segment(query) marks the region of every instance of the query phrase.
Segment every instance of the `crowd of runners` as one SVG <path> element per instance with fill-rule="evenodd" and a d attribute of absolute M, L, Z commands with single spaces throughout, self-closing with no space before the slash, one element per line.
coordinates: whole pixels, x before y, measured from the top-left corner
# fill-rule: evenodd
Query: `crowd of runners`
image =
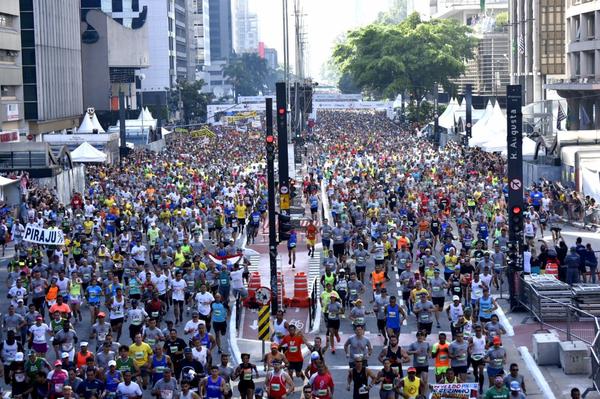
<path fill-rule="evenodd" d="M 309 257 L 322 250 L 323 264 L 321 304 L 325 335 L 309 339 L 280 313 L 274 318 L 271 351 L 261 360 L 242 353 L 241 363 L 234 368 L 224 341 L 233 299 L 246 295 L 247 262 L 238 245 L 244 235 L 252 243 L 266 223 L 266 177 L 264 173 L 264 143 L 260 132 L 215 128 L 215 134 L 198 137 L 176 133 L 161 153 L 136 151 L 118 167 L 103 166 L 87 167 L 87 192 L 75 194 L 70 204 L 60 204 L 51 191 L 23 186 L 24 205 L 0 221 L 0 237 L 9 237 L 15 255 L 9 261 L 0 350 L 4 379 L 14 398 L 139 398 L 151 395 L 158 398 L 252 398 L 263 395 L 276 399 L 292 396 L 295 380 L 302 380 L 302 397 L 326 399 L 344 396 L 336 390 L 352 389 L 354 398 L 367 398 L 375 389 L 382 399 L 420 397 L 430 392 L 430 384 L 476 382 L 483 398 L 524 398 L 526 383 L 501 344 L 505 330 L 499 320 L 494 294 L 503 289 L 508 247 L 503 157 L 451 143 L 442 149 L 397 127 L 379 112 L 321 111 L 312 133 L 302 191 L 313 221 L 305 231 Z M 550 187 L 538 186 L 526 194 L 530 206 L 525 232 L 529 246 L 525 272 L 541 269 L 564 252 L 557 212 L 560 201 Z M 596 265 L 582 242 L 556 265 L 568 264 L 561 277 L 574 282 Z M 41 246 L 22 240 L 27 223 L 65 232 L 65 246 Z M 349 368 L 347 387 L 335 387 L 325 358 L 346 354 Z M 365 317 L 374 313 L 385 347 L 376 349 L 365 335 Z M 354 331 L 344 343 L 344 354 L 334 354 L 343 318 L 351 320 Z M 553 242 L 541 245 L 536 239 L 546 229 L 552 230 Z M 401 332 L 415 336 L 411 345 L 399 346 Z M 330 203 L 331 215 L 319 215 L 323 199 Z M 389 285 L 392 273 L 399 275 L 400 291 Z M 259 376 L 258 362 L 267 372 L 263 383 L 254 382 Z M 321 197 L 321 184 L 325 185 L 326 199 Z M 406 331 L 408 320 L 417 326 Z M 577 273 L 571 271 L 576 255 Z M 306 362 L 302 348 L 310 353 Z"/>

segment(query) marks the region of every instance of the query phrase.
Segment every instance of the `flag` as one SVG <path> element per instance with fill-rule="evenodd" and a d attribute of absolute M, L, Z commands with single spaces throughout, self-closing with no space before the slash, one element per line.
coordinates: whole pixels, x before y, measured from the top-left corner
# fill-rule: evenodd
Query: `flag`
<path fill-rule="evenodd" d="M 567 117 L 562 107 L 559 102 L 558 106 L 559 106 L 558 110 L 557 121 L 557 128 L 558 130 L 562 130 L 561 127 L 561 122 L 567 118 Z"/>
<path fill-rule="evenodd" d="M 580 110 L 580 116 L 581 128 L 588 128 L 591 121 L 584 107 L 581 107 Z"/>
<path fill-rule="evenodd" d="M 485 11 L 485 0 L 480 0 L 480 7 L 481 11 Z"/>
<path fill-rule="evenodd" d="M 520 54 L 525 54 L 525 42 L 523 34 L 520 34 L 518 38 L 518 50 Z"/>

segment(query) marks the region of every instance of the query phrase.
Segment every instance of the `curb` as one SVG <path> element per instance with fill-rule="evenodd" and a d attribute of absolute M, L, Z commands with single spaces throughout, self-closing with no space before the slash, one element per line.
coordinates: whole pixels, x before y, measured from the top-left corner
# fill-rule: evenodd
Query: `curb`
<path fill-rule="evenodd" d="M 237 330 L 235 321 L 237 316 L 237 310 L 234 303 L 232 309 L 230 321 L 230 327 L 228 330 L 228 338 L 231 355 L 232 363 L 237 366 L 241 363 L 241 353 L 239 347 L 237 343 Z"/>
<path fill-rule="evenodd" d="M 543 393 L 546 399 L 556 399 L 555 395 L 549 385 L 538 366 L 535 362 L 529 351 L 527 347 L 521 346 L 517 348 L 517 349 L 531 374 L 532 374 L 533 378 L 540 389 Z"/>

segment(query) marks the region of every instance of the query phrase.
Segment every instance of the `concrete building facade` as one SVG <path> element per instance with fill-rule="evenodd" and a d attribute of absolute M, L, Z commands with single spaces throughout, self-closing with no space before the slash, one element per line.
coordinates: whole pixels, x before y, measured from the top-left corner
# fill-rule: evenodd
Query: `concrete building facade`
<path fill-rule="evenodd" d="M 600 129 L 600 1 L 594 0 L 566 0 L 565 18 L 565 41 L 566 45 L 565 66 L 565 78 L 545 85 L 547 89 L 557 90 L 558 94 L 567 100 L 568 109 L 567 129 L 572 130 L 589 130 Z"/>
<path fill-rule="evenodd" d="M 211 61 L 210 54 L 210 39 L 209 0 L 189 0 L 189 20 L 188 24 L 190 28 L 188 30 L 188 63 L 189 67 L 188 72 L 188 76 L 197 78 L 202 78 L 203 67 L 209 65 Z"/>
<path fill-rule="evenodd" d="M 24 117 L 27 121 L 29 133 L 36 134 L 72 128 L 77 126 L 83 107 L 80 20 L 80 0 L 55 0 L 50 2 L 45 0 L 20 1 L 20 27 L 22 51 L 22 65 L 24 101 Z"/>
<path fill-rule="evenodd" d="M 511 50 L 510 55 L 510 68 L 511 84 L 522 84 L 525 104 L 545 100 L 547 96 L 544 86 L 550 80 L 563 77 L 565 69 L 565 13 L 565 0 L 510 0 L 509 5 Z"/>
<path fill-rule="evenodd" d="M 21 50 L 20 19 L 19 0 L 5 0 L 0 3 L 0 143 L 18 140 L 20 134 L 25 134 L 27 130 L 24 118 L 23 99 L 23 84 L 21 60 Z"/>
<path fill-rule="evenodd" d="M 234 0 L 235 8 L 234 6 L 235 15 L 233 19 L 234 24 L 233 29 L 234 34 L 233 47 L 236 54 L 256 52 L 258 51 L 259 36 L 258 27 L 258 17 L 256 13 L 250 11 L 249 4 L 249 0 Z"/>
<path fill-rule="evenodd" d="M 140 69 L 149 67 L 148 40 L 148 27 L 146 23 L 147 8 L 139 9 L 138 4 L 128 9 L 122 7 L 126 4 L 115 2 L 110 4 L 111 8 L 106 8 L 106 2 L 102 3 L 96 0 L 82 0 L 81 18 L 83 89 L 83 99 L 85 108 L 93 107 L 99 116 L 108 111 L 119 111 L 119 92 L 123 91 L 125 95 L 125 108 L 138 109 L 136 90 L 136 77 L 139 73 Z"/>

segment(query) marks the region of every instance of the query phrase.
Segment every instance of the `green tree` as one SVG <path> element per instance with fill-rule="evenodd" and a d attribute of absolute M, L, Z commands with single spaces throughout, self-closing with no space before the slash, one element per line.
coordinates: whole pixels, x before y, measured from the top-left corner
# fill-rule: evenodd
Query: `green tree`
<path fill-rule="evenodd" d="M 405 20 L 407 16 L 407 0 L 394 0 L 393 4 L 388 11 L 383 11 L 379 13 L 377 18 L 376 23 L 392 25 L 398 24 Z"/>
<path fill-rule="evenodd" d="M 439 84 L 448 89 L 452 86 L 450 80 L 458 77 L 465 71 L 465 61 L 473 57 L 473 50 L 477 41 L 471 34 L 470 28 L 453 20 L 439 19 L 423 22 L 415 12 L 399 24 L 393 25 L 374 24 L 349 32 L 346 41 L 334 47 L 333 58 L 343 73 L 350 73 L 355 83 L 362 91 L 375 98 L 395 98 L 396 94 L 406 91 L 410 94 L 411 101 L 416 101 L 418 107 L 421 99 L 432 90 L 435 83 Z"/>
<path fill-rule="evenodd" d="M 347 94 L 361 94 L 361 89 L 356 84 L 351 74 L 347 72 L 341 75 L 338 81 L 338 87 L 342 93 Z"/>
<path fill-rule="evenodd" d="M 266 91 L 268 87 L 269 75 L 269 69 L 264 59 L 260 58 L 258 54 L 254 53 L 244 53 L 232 59 L 225 69 L 224 73 L 227 82 L 233 86 L 236 95 L 249 96 L 253 96 Z"/>
<path fill-rule="evenodd" d="M 169 107 L 172 112 L 179 110 L 183 112 L 183 118 L 186 123 L 206 121 L 207 107 L 212 98 L 211 94 L 202 93 L 202 89 L 205 84 L 204 80 L 197 80 L 195 81 L 178 81 L 176 86 L 170 90 L 168 98 Z"/>

